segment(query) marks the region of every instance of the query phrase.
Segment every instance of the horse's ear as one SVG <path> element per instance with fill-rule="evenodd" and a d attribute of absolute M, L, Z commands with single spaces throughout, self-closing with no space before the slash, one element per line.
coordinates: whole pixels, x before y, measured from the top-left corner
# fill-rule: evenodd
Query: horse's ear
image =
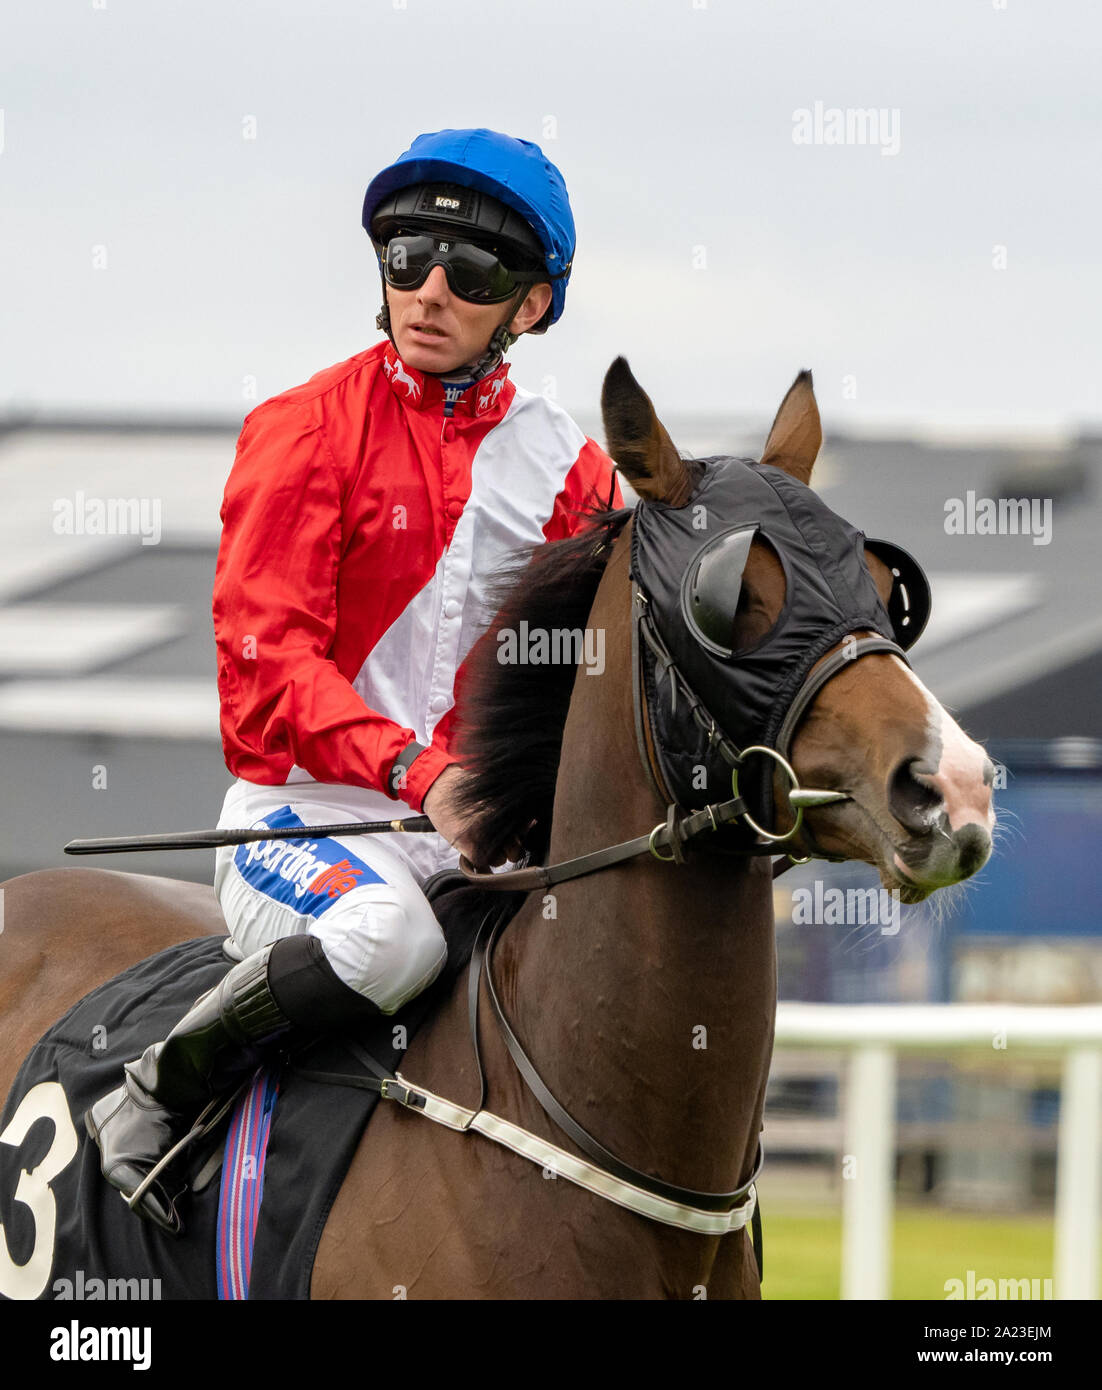
<path fill-rule="evenodd" d="M 814 393 L 811 371 L 801 371 L 780 406 L 767 439 L 761 462 L 779 468 L 809 485 L 812 468 L 822 444 L 822 426 Z"/>
<path fill-rule="evenodd" d="M 608 369 L 602 388 L 601 407 L 609 455 L 614 459 L 636 492 L 643 498 L 661 501 L 673 507 L 681 507 L 687 502 L 692 490 L 692 476 L 657 416 L 650 399 L 634 377 L 625 358 L 619 356 Z"/>

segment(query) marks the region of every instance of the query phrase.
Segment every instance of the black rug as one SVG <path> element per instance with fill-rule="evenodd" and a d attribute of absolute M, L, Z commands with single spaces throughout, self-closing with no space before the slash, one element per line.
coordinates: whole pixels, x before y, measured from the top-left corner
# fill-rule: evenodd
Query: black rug
<path fill-rule="evenodd" d="M 121 1082 L 123 1064 L 166 1035 L 199 995 L 214 985 L 230 968 L 218 937 L 182 943 L 136 965 L 79 1001 L 36 1045 L 22 1067 L 0 1119 L 0 1298 L 113 1300 L 216 1298 L 215 1239 L 219 1194 L 217 1162 L 221 1133 L 188 1159 L 187 1176 L 206 1178 L 205 1186 L 183 1198 L 184 1235 L 175 1238 L 131 1214 L 120 1194 L 101 1178 L 98 1150 L 84 1130 L 84 1110 Z M 254 1245 L 250 1299 L 306 1299 L 319 1238 L 352 1156 L 379 1097 L 372 1091 L 311 1081 L 292 1065 L 283 1069 L 268 1145 L 264 1190 Z M 477 929 L 489 910 L 516 912 L 524 897 L 460 887 L 437 896 L 433 905 L 448 940 L 448 965 L 431 988 L 356 1042 L 388 1069 L 400 1067 L 403 1053 L 393 1045 L 395 1026 L 403 1023 L 407 1042 L 453 988 L 456 974 L 467 965 Z M 300 1059 L 309 1070 L 347 1072 L 363 1071 L 340 1039 L 324 1039 Z"/>

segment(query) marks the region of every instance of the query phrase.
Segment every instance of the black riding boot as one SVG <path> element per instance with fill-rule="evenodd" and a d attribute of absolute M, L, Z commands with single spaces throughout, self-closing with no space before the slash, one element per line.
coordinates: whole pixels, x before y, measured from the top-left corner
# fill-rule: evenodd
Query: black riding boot
<path fill-rule="evenodd" d="M 269 959 L 273 946 L 268 946 L 232 967 L 222 981 L 194 1004 L 165 1040 L 151 1045 L 139 1059 L 125 1065 L 126 1082 L 94 1104 L 85 1114 L 86 1128 L 101 1150 L 101 1167 L 106 1180 L 130 1198 L 156 1163 L 187 1134 L 200 1110 L 213 1098 L 232 1089 L 253 1071 L 262 1059 L 261 1045 L 283 1035 L 292 1025 L 270 991 Z M 168 1188 L 155 1179 L 132 1209 L 174 1235 L 183 1227 Z"/>

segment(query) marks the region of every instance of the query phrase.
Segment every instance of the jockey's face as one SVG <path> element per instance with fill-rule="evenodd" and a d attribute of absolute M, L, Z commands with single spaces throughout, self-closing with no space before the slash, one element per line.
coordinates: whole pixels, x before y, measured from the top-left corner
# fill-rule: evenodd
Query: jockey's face
<path fill-rule="evenodd" d="M 434 265 L 422 286 L 412 290 L 400 290 L 388 285 L 386 291 L 392 332 L 398 352 L 405 363 L 424 372 L 441 374 L 453 371 L 465 363 L 474 362 L 485 352 L 494 333 L 501 324 L 508 323 L 512 333 L 520 335 L 540 320 L 550 303 L 552 291 L 547 283 L 532 286 L 518 309 L 514 309 L 515 299 L 506 304 L 480 305 L 465 300 L 454 294 L 448 284 L 443 265 Z"/>

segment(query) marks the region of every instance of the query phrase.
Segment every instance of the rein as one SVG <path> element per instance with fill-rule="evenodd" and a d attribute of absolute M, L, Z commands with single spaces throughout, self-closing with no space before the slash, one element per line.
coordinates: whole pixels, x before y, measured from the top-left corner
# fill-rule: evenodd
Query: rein
<path fill-rule="evenodd" d="M 582 877 L 648 853 L 663 862 L 685 863 L 684 848 L 698 837 L 741 821 L 760 841 L 732 851 L 746 856 L 769 854 L 801 830 L 804 809 L 850 799 L 845 791 L 802 787 L 786 755 L 796 728 L 820 689 L 848 662 L 879 651 L 905 656 L 901 648 L 884 637 L 861 638 L 826 657 L 803 681 L 781 726 L 774 749 L 760 744 L 738 750 L 689 684 L 652 623 L 647 596 L 632 579 L 632 660 L 634 727 L 643 770 L 659 801 L 667 801 L 667 815 L 647 834 L 548 866 L 534 866 L 498 873 L 478 873 L 463 859 L 460 866 L 468 882 L 492 891 L 532 891 Z M 480 1078 L 479 1105 L 467 1125 L 485 1113 L 487 1086 L 478 1039 L 479 992 L 483 975 L 492 1012 L 507 1049 L 525 1085 L 554 1124 L 588 1156 L 584 1182 L 574 1158 L 573 1180 L 646 1216 L 691 1230 L 725 1233 L 753 1222 L 755 1255 L 762 1270 L 760 1215 L 755 1184 L 764 1163 L 760 1139 L 751 1177 L 731 1192 L 712 1193 L 676 1186 L 630 1166 L 607 1149 L 575 1121 L 550 1091 L 513 1031 L 498 997 L 492 974 L 492 951 L 507 920 L 501 913 L 487 933 L 493 910 L 480 926 L 470 964 L 468 998 L 470 1031 Z M 647 707 L 642 665 L 643 641 L 652 650 L 661 670 L 670 677 L 671 701 L 680 689 L 695 719 L 732 769 L 732 798 L 689 813 L 682 810 L 669 792 Z M 754 819 L 738 787 L 739 773 L 752 753 L 772 757 L 790 780 L 787 796 L 794 824 L 784 833 L 763 829 Z M 426 1095 L 396 1076 L 402 1094 L 392 1093 L 383 1082 L 381 1094 L 428 1113 Z M 538 1162 L 538 1152 L 554 1149 L 556 1172 L 563 1152 L 523 1130 L 530 1145 L 525 1149 L 486 1129 L 491 1136 Z M 815 851 L 805 859 L 786 856 L 774 866 L 774 877 L 811 857 L 835 858 Z M 510 1124 L 492 1116 L 499 1126 Z"/>

